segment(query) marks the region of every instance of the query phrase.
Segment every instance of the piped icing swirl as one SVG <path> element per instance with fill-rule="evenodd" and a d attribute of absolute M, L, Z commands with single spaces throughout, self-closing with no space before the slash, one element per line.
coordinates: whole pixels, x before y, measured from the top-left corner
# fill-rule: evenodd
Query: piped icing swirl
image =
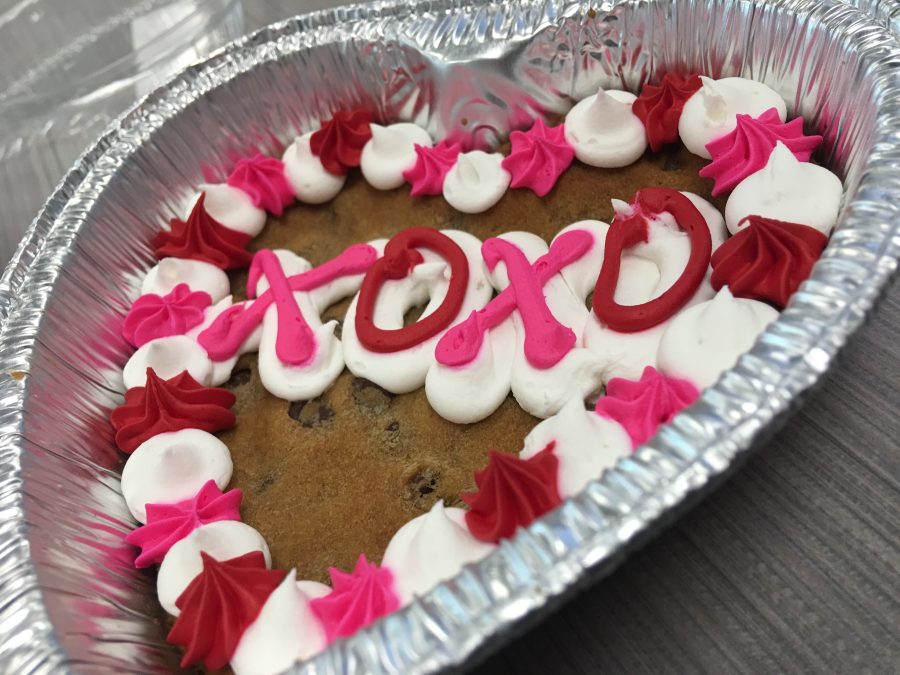
<path fill-rule="evenodd" d="M 635 381 L 622 378 L 613 378 L 608 382 L 605 395 L 598 400 L 595 409 L 597 414 L 616 421 L 625 428 L 635 448 L 650 439 L 661 425 L 668 423 L 676 414 L 696 400 L 699 394 L 697 388 L 689 381 L 667 377 L 649 365 L 644 370 L 639 381 Z"/>
<path fill-rule="evenodd" d="M 540 116 L 527 132 L 515 131 L 510 134 L 511 152 L 503 161 L 501 166 L 511 174 L 510 188 L 530 188 L 537 196 L 542 197 L 549 193 L 563 172 L 569 167 L 575 156 L 575 151 L 566 140 L 563 126 L 548 128 Z"/>
<path fill-rule="evenodd" d="M 512 537 L 519 527 L 524 527 L 559 505 L 562 501 L 557 486 L 557 462 L 552 443 L 529 459 L 493 450 L 489 454 L 489 462 L 486 468 L 475 472 L 477 491 L 462 494 L 460 498 L 471 507 L 466 514 L 466 523 L 471 533 L 480 540 L 495 543 L 504 538 Z"/>
<path fill-rule="evenodd" d="M 468 530 L 465 523 L 465 511 L 458 508 L 445 508 L 442 500 L 438 500 L 429 512 L 411 520 L 397 531 L 387 546 L 381 565 L 393 571 L 395 589 L 402 603 L 408 604 L 415 595 L 422 595 L 441 581 L 451 578 L 466 564 L 479 560 L 492 551 L 494 546 L 475 538 Z"/>
<path fill-rule="evenodd" d="M 640 95 L 632 104 L 632 111 L 644 124 L 649 145 L 654 152 L 659 151 L 664 146 L 678 141 L 678 125 L 685 103 L 701 86 L 700 76 L 694 75 L 683 76 L 667 72 L 658 86 L 645 84 Z"/>
<path fill-rule="evenodd" d="M 116 431 L 116 444 L 125 453 L 133 452 L 141 443 L 158 434 L 192 428 L 213 432 L 231 428 L 235 422 L 235 416 L 230 410 L 235 401 L 235 395 L 226 389 L 205 387 L 194 380 L 187 371 L 167 380 L 162 379 L 149 366 L 146 370 L 146 382 L 144 386 L 131 388 L 125 393 L 125 402 L 114 410 L 111 416 L 111 422 Z"/>
<path fill-rule="evenodd" d="M 325 631 L 329 643 L 340 637 L 346 637 L 399 608 L 400 602 L 393 588 L 393 574 L 389 569 L 383 568 L 367 561 L 365 555 L 361 554 L 353 571 L 349 573 L 331 567 L 329 573 L 331 577 L 333 590 L 326 596 L 312 600 L 310 604 L 311 611 L 318 619 Z"/>
<path fill-rule="evenodd" d="M 227 179 L 227 184 L 243 191 L 248 195 L 256 207 L 264 209 L 276 216 L 281 216 L 285 207 L 292 203 L 294 199 L 294 193 L 284 174 L 284 163 L 278 159 L 266 157 L 258 153 L 252 156 L 240 159 Z"/>
<path fill-rule="evenodd" d="M 185 284 L 193 291 L 202 291 L 208 294 L 214 304 L 230 294 L 230 282 L 226 273 L 218 267 L 207 262 L 173 257 L 167 257 L 162 259 L 148 271 L 141 284 L 141 295 L 155 294 L 162 296 L 169 294 L 180 284 Z"/>
<path fill-rule="evenodd" d="M 822 137 L 817 135 L 807 136 L 803 134 L 803 119 L 798 117 L 784 124 L 776 108 L 770 108 L 756 118 L 742 114 L 736 115 L 736 127 L 732 132 L 708 143 L 706 147 L 713 161 L 699 171 L 699 176 L 714 179 L 713 195 L 718 196 L 731 190 L 748 176 L 764 168 L 773 149 L 780 141 L 800 162 L 806 162 L 822 141 Z"/>
<path fill-rule="evenodd" d="M 245 249 L 251 238 L 246 234 L 228 229 L 213 219 L 204 208 L 205 196 L 202 192 L 186 221 L 174 217 L 170 222 L 171 229 L 157 234 L 152 243 L 156 256 L 161 259 L 166 257 L 185 258 L 208 262 L 222 269 L 233 269 L 248 266 L 253 256 Z"/>
<path fill-rule="evenodd" d="M 368 111 L 360 110 L 336 112 L 331 119 L 323 122 L 319 130 L 315 131 L 310 138 L 310 148 L 313 154 L 318 157 L 326 170 L 335 175 L 344 175 L 349 168 L 359 166 L 363 149 L 372 136 L 371 126 L 372 118 Z"/>
<path fill-rule="evenodd" d="M 146 504 L 147 520 L 146 524 L 130 532 L 125 539 L 126 543 L 140 548 L 141 552 L 135 559 L 135 567 L 144 568 L 156 563 L 161 563 L 171 546 L 185 537 L 197 528 L 205 524 L 222 520 L 240 520 L 239 506 L 242 499 L 242 490 L 236 489 L 223 493 L 213 480 L 208 480 L 194 497 L 171 504 Z"/>
<path fill-rule="evenodd" d="M 747 177 L 737 185 L 727 201 L 724 214 L 728 229 L 733 235 L 748 223 L 746 217 L 751 215 L 808 225 L 828 235 L 836 224 L 843 195 L 842 181 L 828 169 L 811 163 L 799 161 L 786 145 L 778 141 L 763 168 Z"/>
<path fill-rule="evenodd" d="M 411 185 L 410 195 L 414 197 L 429 195 L 442 195 L 444 183 L 447 174 L 455 164 L 462 148 L 460 144 L 443 140 L 432 147 L 415 144 L 416 161 L 413 167 L 404 172 L 403 176 Z"/>
<path fill-rule="evenodd" d="M 390 190 L 401 186 L 404 182 L 404 174 L 415 166 L 418 157 L 415 147 L 429 147 L 432 142 L 428 132 L 420 126 L 409 123 L 398 123 L 385 126 L 374 124 L 370 125 L 372 136 L 363 148 L 360 159 L 360 170 L 368 183 L 379 190 Z"/>
<path fill-rule="evenodd" d="M 192 291 L 187 284 L 180 283 L 167 295 L 148 294 L 143 295 L 133 304 L 123 323 L 122 335 L 135 347 L 139 347 L 153 339 L 175 335 L 182 335 L 203 322 L 204 312 L 212 303 L 211 295 L 203 291 Z"/>
<path fill-rule="evenodd" d="M 222 668 L 228 664 L 244 631 L 258 616 L 268 598 L 281 583 L 286 573 L 284 570 L 267 570 L 262 553 L 253 552 L 221 562 L 201 551 L 203 570 L 190 584 L 176 602 L 182 611 L 168 635 L 167 642 L 184 646 L 186 650 L 181 662 L 182 668 L 201 662 L 209 669 Z"/>
<path fill-rule="evenodd" d="M 596 95 L 585 98 L 573 107 L 566 117 L 564 128 L 566 141 L 572 146 L 579 161 L 592 166 L 604 168 L 618 168 L 633 163 L 643 154 L 647 143 L 643 122 L 631 110 L 636 97 L 628 92 L 616 90 L 605 90 L 600 88 Z"/>
<path fill-rule="evenodd" d="M 780 309 L 786 305 L 790 297 L 810 274 L 813 266 L 827 244 L 828 238 L 818 230 L 802 224 L 792 223 L 752 215 L 746 217 L 739 225 L 739 231 L 716 250 L 711 259 L 712 270 L 711 285 L 717 290 L 727 285 L 735 296 L 764 301 Z"/>

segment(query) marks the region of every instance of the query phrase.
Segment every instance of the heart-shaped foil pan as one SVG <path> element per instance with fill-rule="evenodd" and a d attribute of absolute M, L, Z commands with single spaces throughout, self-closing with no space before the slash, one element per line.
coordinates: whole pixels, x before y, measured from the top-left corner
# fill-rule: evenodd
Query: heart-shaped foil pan
<path fill-rule="evenodd" d="M 416 673 L 459 664 L 526 618 L 535 619 L 578 586 L 605 574 L 691 502 L 713 488 L 796 407 L 861 323 L 897 267 L 900 238 L 900 51 L 890 34 L 859 11 L 834 0 L 668 0 L 592 4 L 559 0 L 504 2 L 483 6 L 448 0 L 390 1 L 303 16 L 259 31 L 186 70 L 127 113 L 73 167 L 32 226 L 0 283 L 0 507 L 2 514 L 0 657 L 8 673 L 84 670 L 161 671 L 176 667 L 176 653 L 163 640 L 152 578 L 132 567 L 133 552 L 121 540 L 132 524 L 118 490 L 121 457 L 114 446 L 108 412 L 122 400 L 121 368 L 130 353 L 119 331 L 141 274 L 153 264 L 149 240 L 206 177 L 222 177 L 234 158 L 255 148 L 270 152 L 336 109 L 362 103 L 390 116 L 427 115 L 434 130 L 452 131 L 466 116 L 478 142 L 490 143 L 507 134 L 510 115 L 517 110 L 560 112 L 601 85 L 632 89 L 664 70 L 698 71 L 714 76 L 743 75 L 772 85 L 825 139 L 823 160 L 842 174 L 848 194 L 838 228 L 813 274 L 747 355 L 697 402 L 632 456 L 484 560 L 414 603 L 297 668 L 314 673 Z"/>

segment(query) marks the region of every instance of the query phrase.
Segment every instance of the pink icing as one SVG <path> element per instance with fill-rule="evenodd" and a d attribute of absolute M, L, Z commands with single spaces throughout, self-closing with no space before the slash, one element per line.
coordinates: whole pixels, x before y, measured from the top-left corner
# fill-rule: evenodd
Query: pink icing
<path fill-rule="evenodd" d="M 579 259 L 594 246 L 594 238 L 588 231 L 574 230 L 556 237 L 547 253 L 530 266 L 521 251 L 509 242 L 495 238 L 487 240 L 481 248 L 486 263 L 491 270 L 503 259 L 511 284 L 482 309 L 473 312 L 463 321 L 450 329 L 438 342 L 435 352 L 437 362 L 449 366 L 461 366 L 472 362 L 478 355 L 486 332 L 502 323 L 517 308 L 527 332 L 524 343 L 526 357 L 532 366 L 545 369 L 553 366 L 567 354 L 575 344 L 575 334 L 557 321 L 548 308 L 542 287 L 564 267 Z"/>
<path fill-rule="evenodd" d="M 510 186 L 514 188 L 526 187 L 542 197 L 549 193 L 562 173 L 568 168 L 575 156 L 574 148 L 565 140 L 563 124 L 549 129 L 541 118 L 537 118 L 528 132 L 515 131 L 510 134 L 511 150 L 509 155 L 503 160 L 502 165 L 512 176 Z"/>
<path fill-rule="evenodd" d="M 647 441 L 654 435 L 660 425 L 668 423 L 676 414 L 696 400 L 699 394 L 697 388 L 689 381 L 665 376 L 649 365 L 644 370 L 639 381 L 635 381 L 622 378 L 612 378 L 607 385 L 606 395 L 599 399 L 595 408 L 596 412 L 621 424 L 627 431 L 635 448 Z"/>
<path fill-rule="evenodd" d="M 294 199 L 294 193 L 284 174 L 284 163 L 278 159 L 266 157 L 258 153 L 252 157 L 240 159 L 227 179 L 227 184 L 243 191 L 250 197 L 256 207 L 262 208 L 276 216 L 281 216 L 285 207 L 292 203 Z"/>
<path fill-rule="evenodd" d="M 442 193 L 444 181 L 447 174 L 454 165 L 461 150 L 460 143 L 450 143 L 445 140 L 432 147 L 422 146 L 416 143 L 415 148 L 417 156 L 415 165 L 403 173 L 404 179 L 411 184 L 410 196 L 437 195 Z"/>
<path fill-rule="evenodd" d="M 772 107 L 757 118 L 743 114 L 736 115 L 737 125 L 732 132 L 707 144 L 707 148 L 713 161 L 699 171 L 700 176 L 711 178 L 715 181 L 712 193 L 715 196 L 728 192 L 749 175 L 764 168 L 777 142 L 783 143 L 799 161 L 807 161 L 822 141 L 822 136 L 804 136 L 803 131 L 803 121 L 800 117 L 783 124 L 776 109 Z"/>
<path fill-rule="evenodd" d="M 378 619 L 396 610 L 401 603 L 393 589 L 393 575 L 389 569 L 380 567 L 367 561 L 365 555 L 361 554 L 352 573 L 346 573 L 334 568 L 329 568 L 333 589 L 331 593 L 323 597 L 310 601 L 310 609 L 317 617 L 324 630 L 329 643 L 338 638 L 348 636 Z"/>
<path fill-rule="evenodd" d="M 369 244 L 356 244 L 349 247 L 338 256 L 320 266 L 303 273 L 286 278 L 275 255 L 270 251 L 260 251 L 256 257 L 264 253 L 269 254 L 258 265 L 255 257 L 249 273 L 247 296 L 253 299 L 258 279 L 264 273 L 271 287 L 254 301 L 234 305 L 223 312 L 198 336 L 198 340 L 213 361 L 223 361 L 231 358 L 260 323 L 268 307 L 274 302 L 278 308 L 278 335 L 276 339 L 276 354 L 284 363 L 303 364 L 310 358 L 314 349 L 314 338 L 293 297 L 292 292 L 313 290 L 339 278 L 365 273 L 378 257 L 377 251 Z"/>
<path fill-rule="evenodd" d="M 168 295 L 146 294 L 137 299 L 123 322 L 122 333 L 126 340 L 136 348 L 154 339 L 175 335 L 181 335 L 203 322 L 205 309 L 211 305 L 212 299 L 208 293 L 201 291 L 192 291 L 187 284 L 179 283 Z"/>
<path fill-rule="evenodd" d="M 129 533 L 124 540 L 129 544 L 141 548 L 141 552 L 134 561 L 136 568 L 145 568 L 152 564 L 161 562 L 171 546 L 185 537 L 201 525 L 222 520 L 240 520 L 239 506 L 242 499 L 242 490 L 234 489 L 223 494 L 218 488 L 214 480 L 209 480 L 193 498 L 172 504 L 146 504 L 147 520 L 146 524 Z"/>

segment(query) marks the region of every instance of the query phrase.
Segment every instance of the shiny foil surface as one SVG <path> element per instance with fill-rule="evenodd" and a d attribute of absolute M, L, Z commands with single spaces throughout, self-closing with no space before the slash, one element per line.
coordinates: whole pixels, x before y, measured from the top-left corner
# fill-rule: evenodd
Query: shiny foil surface
<path fill-rule="evenodd" d="M 118 488 L 123 457 L 115 448 L 108 412 L 122 400 L 121 368 L 131 352 L 119 329 L 145 271 L 154 263 L 149 241 L 171 216 L 183 211 L 196 184 L 223 178 L 236 158 L 257 149 L 272 154 L 337 109 L 363 104 L 390 118 L 426 120 L 433 135 L 463 134 L 470 146 L 492 145 L 524 117 L 564 111 L 599 85 L 636 89 L 668 70 L 698 71 L 716 77 L 742 74 L 774 87 L 825 141 L 820 159 L 843 175 L 847 196 L 838 227 L 819 263 L 783 313 L 739 363 L 645 446 L 490 556 L 411 605 L 296 668 L 307 673 L 417 673 L 460 664 L 479 649 L 497 646 L 524 617 L 534 620 L 579 585 L 607 573 L 635 546 L 669 522 L 687 503 L 711 489 L 781 422 L 828 369 L 835 355 L 864 319 L 897 267 L 900 242 L 900 49 L 886 28 L 891 2 L 869 15 L 835 0 L 688 0 L 585 3 L 560 0 L 471 4 L 450 0 L 387 2 L 323 12 L 277 24 L 239 41 L 183 72 L 123 116 L 75 165 L 36 219 L 0 282 L 0 542 L 0 669 L 12 673 L 83 671 L 165 672 L 177 668 L 178 651 L 165 644 L 153 576 L 133 568 L 134 552 L 122 539 L 134 527 Z"/>

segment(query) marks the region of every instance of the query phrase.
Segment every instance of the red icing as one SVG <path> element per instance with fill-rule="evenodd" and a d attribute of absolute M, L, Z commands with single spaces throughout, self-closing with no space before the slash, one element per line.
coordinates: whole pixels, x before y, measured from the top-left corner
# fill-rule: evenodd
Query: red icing
<path fill-rule="evenodd" d="M 699 175 L 715 179 L 712 195 L 716 196 L 731 190 L 746 177 L 765 167 L 772 152 L 778 142 L 783 143 L 799 161 L 807 161 L 822 140 L 822 136 L 805 136 L 803 132 L 803 121 L 800 117 L 783 124 L 776 108 L 771 108 L 757 118 L 742 114 L 736 115 L 736 128 L 730 133 L 707 144 L 706 148 L 710 153 L 712 162 L 700 170 Z"/>
<path fill-rule="evenodd" d="M 221 313 L 197 338 L 212 360 L 219 361 L 227 360 L 237 353 L 244 342 L 261 322 L 267 309 L 276 299 L 276 292 L 270 281 L 270 288 L 252 302 L 236 304 Z M 364 273 L 377 259 L 377 251 L 369 244 L 354 244 L 343 251 L 339 256 L 309 271 L 288 277 L 286 281 L 291 292 L 314 290 L 339 278 Z M 256 285 L 263 267 L 252 268 L 248 282 L 247 295 L 252 299 L 256 294 Z M 283 303 L 294 302 L 281 290 L 277 293 Z M 268 263 L 274 271 L 277 260 Z M 284 354 L 289 355 L 292 350 L 289 345 Z M 281 338 L 276 335 L 276 347 Z"/>
<path fill-rule="evenodd" d="M 442 194 L 445 177 L 454 165 L 462 149 L 460 143 L 451 143 L 445 140 L 432 147 L 422 146 L 415 143 L 415 151 L 417 156 L 415 165 L 403 173 L 404 179 L 411 184 L 410 196 L 437 195 Z"/>
<path fill-rule="evenodd" d="M 723 243 L 715 252 L 710 260 L 713 270 L 711 282 L 714 289 L 718 290 L 726 284 L 734 296 L 760 300 L 782 309 L 803 280 L 808 277 L 814 264 L 827 244 L 827 235 L 809 226 L 750 215 L 740 222 L 749 224 Z"/>
<path fill-rule="evenodd" d="M 372 136 L 370 124 L 372 120 L 371 115 L 362 109 L 352 111 L 337 111 L 330 120 L 323 122 L 321 128 L 310 136 L 310 146 L 312 153 L 318 157 L 327 171 L 335 175 L 344 175 L 348 168 L 359 166 L 362 149 Z"/>
<path fill-rule="evenodd" d="M 539 116 L 528 132 L 514 131 L 510 134 L 511 149 L 509 155 L 503 160 L 502 165 L 511 175 L 511 188 L 528 188 L 541 197 L 549 193 L 562 173 L 568 168 L 575 156 L 575 149 L 566 141 L 563 124 L 553 128 L 548 128 Z"/>
<path fill-rule="evenodd" d="M 134 561 L 136 568 L 144 568 L 156 563 L 161 563 L 165 555 L 171 547 L 201 525 L 222 520 L 240 520 L 239 506 L 242 499 L 242 490 L 234 489 L 222 494 L 214 480 L 209 480 L 193 498 L 172 504 L 146 504 L 147 519 L 146 524 L 129 533 L 124 540 L 129 544 L 141 548 L 141 552 Z"/>
<path fill-rule="evenodd" d="M 635 381 L 623 378 L 612 378 L 606 386 L 606 395 L 598 399 L 595 410 L 598 414 L 614 420 L 623 426 L 631 438 L 633 447 L 637 447 L 651 438 L 656 432 L 659 426 L 667 423 L 680 411 L 695 401 L 699 394 L 695 386 L 686 380 L 667 377 L 649 365 L 644 370 L 639 381 Z"/>
<path fill-rule="evenodd" d="M 432 337 L 451 324 L 458 314 L 466 293 L 469 275 L 468 259 L 457 243 L 439 231 L 423 228 L 410 228 L 395 235 L 385 246 L 384 254 L 368 271 L 362 283 L 358 299 L 355 326 L 360 343 L 371 351 L 383 353 L 400 351 L 416 345 Z M 416 247 L 427 248 L 442 256 L 450 267 L 450 282 L 445 298 L 437 310 L 413 324 L 399 329 L 381 329 L 374 325 L 374 312 L 376 300 L 381 287 L 387 280 L 402 279 L 423 259 Z"/>
<path fill-rule="evenodd" d="M 171 230 L 158 233 L 152 243 L 157 258 L 172 257 L 193 259 L 208 262 L 223 269 L 246 267 L 251 262 L 251 254 L 244 249 L 251 239 L 249 235 L 228 229 L 213 219 L 204 209 L 205 193 L 201 193 L 187 220 L 175 218 L 170 221 Z"/>
<path fill-rule="evenodd" d="M 331 593 L 323 597 L 314 599 L 310 603 L 310 609 L 317 618 L 325 631 L 328 643 L 340 637 L 349 636 L 378 619 L 396 610 L 399 606 L 399 600 L 393 589 L 393 575 L 389 569 L 380 567 L 367 561 L 365 555 L 361 554 L 352 573 L 346 573 L 336 568 L 329 568 L 333 589 Z"/>
<path fill-rule="evenodd" d="M 545 449 L 528 459 L 492 450 L 489 455 L 489 464 L 485 469 L 475 472 L 475 480 L 479 491 L 460 495 L 471 508 L 466 514 L 466 523 L 472 534 L 483 541 L 494 542 L 513 536 L 517 528 L 526 526 L 561 503 L 557 485 L 557 471 L 558 461 L 553 452 L 554 443 L 551 442 Z"/>
<path fill-rule="evenodd" d="M 667 73 L 659 86 L 645 84 L 640 95 L 632 104 L 632 112 L 644 123 L 649 145 L 653 151 L 657 151 L 665 145 L 674 142 L 678 139 L 678 126 L 685 102 L 700 88 L 702 83 L 698 75 L 681 76 Z"/>
<path fill-rule="evenodd" d="M 486 262 L 492 269 L 502 257 L 515 260 L 514 268 L 508 268 L 516 280 L 489 302 L 483 309 L 472 312 L 466 319 L 452 327 L 438 342 L 435 352 L 436 360 L 443 365 L 460 366 L 470 363 L 477 357 L 486 333 L 507 319 L 514 309 L 518 308 L 526 329 L 525 352 L 530 363 L 536 367 L 547 368 L 561 360 L 574 344 L 570 330 L 558 323 L 547 308 L 541 287 L 565 266 L 579 259 L 592 248 L 594 241 L 590 233 L 579 229 L 562 234 L 553 241 L 547 254 L 543 255 L 528 269 L 522 263 L 524 255 L 513 246 L 500 239 L 490 239 L 482 246 Z"/>
<path fill-rule="evenodd" d="M 157 434 L 191 428 L 213 432 L 233 427 L 236 418 L 229 409 L 235 402 L 235 395 L 225 389 L 204 387 L 195 381 L 187 371 L 167 380 L 160 379 L 151 368 L 147 368 L 146 386 L 130 388 L 125 395 L 125 403 L 119 406 L 112 412 L 111 420 L 116 432 L 116 445 L 126 453 L 131 453 L 143 442 Z"/>
<path fill-rule="evenodd" d="M 252 157 L 240 159 L 226 181 L 228 185 L 240 189 L 248 195 L 257 208 L 261 208 L 277 216 L 281 216 L 285 207 L 291 204 L 294 200 L 294 192 L 284 174 L 284 163 L 278 159 L 266 157 L 258 153 Z"/>
<path fill-rule="evenodd" d="M 142 296 L 135 301 L 124 321 L 122 332 L 127 341 L 135 347 L 139 347 L 153 339 L 175 335 L 181 335 L 203 322 L 205 309 L 213 303 L 209 293 L 201 291 L 192 292 L 187 284 L 179 283 L 168 295 L 147 294 Z"/>
<path fill-rule="evenodd" d="M 167 637 L 169 643 L 186 646 L 186 651 L 181 663 L 182 668 L 202 662 L 210 669 L 222 668 L 229 663 L 244 632 L 258 616 L 268 598 L 286 576 L 286 570 L 267 570 L 262 552 L 255 551 L 220 563 L 205 552 L 200 553 L 203 563 L 203 570 L 188 586 L 175 603 L 181 612 Z"/>
<path fill-rule="evenodd" d="M 688 302 L 703 280 L 709 264 L 711 251 L 711 236 L 704 217 L 688 198 L 677 191 L 667 188 L 647 188 L 638 192 L 632 205 L 633 213 L 628 216 L 616 215 L 606 237 L 604 258 L 593 296 L 593 309 L 599 320 L 615 331 L 634 332 L 645 330 L 659 324 L 672 316 Z M 660 296 L 643 304 L 626 306 L 618 304 L 614 298 L 623 251 L 647 240 L 649 235 L 647 218 L 656 216 L 664 212 L 672 214 L 681 229 L 687 232 L 691 243 L 691 252 L 685 269 L 673 285 Z"/>

